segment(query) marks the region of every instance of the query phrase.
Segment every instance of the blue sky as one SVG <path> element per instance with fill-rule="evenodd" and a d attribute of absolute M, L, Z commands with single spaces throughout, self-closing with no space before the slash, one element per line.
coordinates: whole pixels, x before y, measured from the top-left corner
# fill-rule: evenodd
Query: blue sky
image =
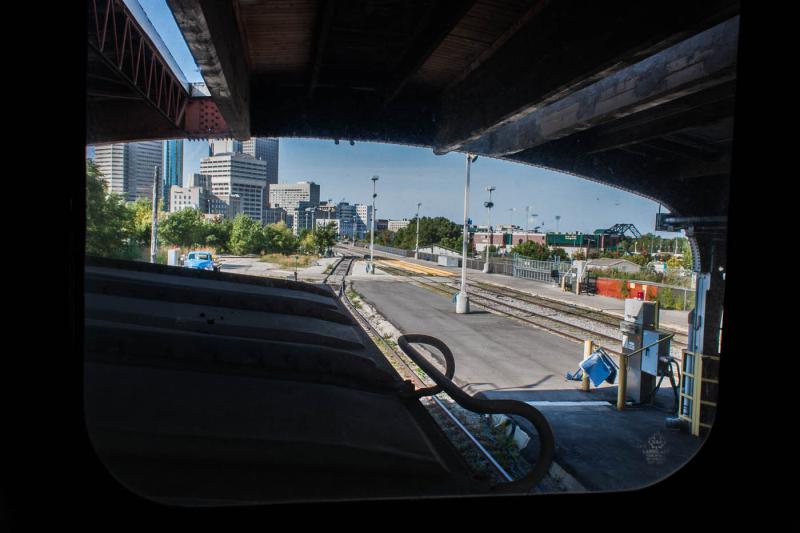
<path fill-rule="evenodd" d="M 456 153 L 436 157 L 430 149 L 375 143 L 356 142 L 354 147 L 344 140 L 337 146 L 330 140 L 283 138 L 280 142 L 279 165 L 279 182 L 311 180 L 321 185 L 321 198 L 337 201 L 344 199 L 352 203 L 371 201 L 371 175 L 379 174 L 377 206 L 379 218 L 413 218 L 418 201 L 422 203 L 421 214 L 425 216 L 444 216 L 456 221 L 462 221 L 465 169 L 464 155 Z M 621 222 L 634 223 L 641 232 L 653 232 L 658 203 L 626 192 L 569 175 L 524 165 L 480 157 L 472 167 L 469 211 L 474 223 L 486 224 L 487 214 L 483 204 L 487 197 L 486 187 L 494 184 L 492 224 L 512 222 L 522 226 L 525 222 L 525 205 L 532 205 L 531 212 L 539 215 L 534 221 L 548 232 L 556 229 L 555 215 L 560 215 L 559 230 L 589 232 Z M 164 0 L 138 0 L 189 82 L 203 80 Z M 184 146 L 184 179 L 198 171 L 200 159 L 208 155 L 208 143 L 204 141 L 187 141 Z M 672 237 L 676 234 L 659 232 L 663 236 Z"/>

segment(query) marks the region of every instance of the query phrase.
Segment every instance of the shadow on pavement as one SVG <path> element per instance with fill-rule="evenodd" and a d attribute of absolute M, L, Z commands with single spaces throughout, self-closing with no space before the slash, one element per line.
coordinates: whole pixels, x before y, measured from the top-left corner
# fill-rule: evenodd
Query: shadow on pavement
<path fill-rule="evenodd" d="M 478 396 L 492 399 L 512 399 L 528 402 L 537 402 L 534 406 L 542 412 L 550 424 L 555 435 L 556 447 L 555 461 L 590 491 L 627 490 L 642 488 L 664 479 L 685 465 L 703 444 L 703 438 L 694 437 L 681 431 L 665 428 L 665 418 L 672 417 L 673 395 L 670 389 L 659 391 L 653 405 L 629 406 L 621 412 L 616 410 L 616 386 L 583 392 L 578 390 L 498 390 L 482 392 Z M 530 462 L 534 462 L 538 454 L 538 443 L 533 426 L 529 422 L 517 419 L 528 434 L 534 436 L 521 454 Z M 549 405 L 545 402 L 575 402 Z M 597 401 L 608 401 L 608 405 L 596 404 Z"/>

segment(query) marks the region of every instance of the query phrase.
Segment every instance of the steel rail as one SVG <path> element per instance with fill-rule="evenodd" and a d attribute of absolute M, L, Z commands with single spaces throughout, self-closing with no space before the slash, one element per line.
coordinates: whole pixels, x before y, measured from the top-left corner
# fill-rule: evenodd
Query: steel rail
<path fill-rule="evenodd" d="M 437 369 L 413 347 L 410 343 L 427 344 L 432 337 L 424 335 L 401 335 L 398 339 L 398 347 L 441 387 L 454 401 L 467 410 L 483 414 L 494 414 L 517 415 L 530 421 L 536 430 L 539 438 L 539 455 L 535 465 L 528 474 L 516 481 L 495 485 L 493 491 L 504 493 L 529 493 L 542 480 L 549 470 L 554 458 L 555 442 L 552 430 L 547 420 L 539 410 L 526 403 L 514 400 L 495 400 L 479 399 L 469 395 L 463 391 Z M 437 339 L 437 343 L 442 343 Z"/>
<path fill-rule="evenodd" d="M 572 304 L 564 302 L 556 302 L 543 297 L 526 293 L 517 289 L 496 286 L 476 281 L 473 285 L 487 292 L 510 297 L 529 303 L 589 320 L 591 320 L 612 326 L 617 326 L 620 318 L 612 316 L 601 311 L 588 309 Z M 668 328 L 663 328 L 678 337 L 689 337 L 685 333 Z M 686 345 L 687 342 L 680 341 L 676 338 L 674 343 Z"/>
<path fill-rule="evenodd" d="M 425 388 L 426 385 L 405 360 L 401 355 L 396 348 L 389 344 L 377 330 L 357 311 L 347 295 L 345 294 L 342 300 L 349 309 L 356 320 L 364 329 L 367 333 L 371 332 L 373 336 L 379 339 L 387 349 L 395 355 L 396 359 L 402 363 L 408 370 L 414 381 Z M 477 447 L 480 452 L 502 477 L 509 481 L 513 479 L 494 458 L 491 454 L 476 438 L 450 411 L 444 403 L 434 395 L 426 396 L 433 400 L 436 404 L 449 418 L 455 422 L 458 427 L 469 439 Z M 419 390 L 427 390 L 424 388 Z M 454 364 L 452 368 L 454 371 Z"/>
<path fill-rule="evenodd" d="M 499 302 L 478 294 L 472 293 L 473 302 L 477 305 L 504 315 L 530 324 L 555 334 L 557 334 L 577 342 L 585 342 L 586 336 L 582 337 L 566 332 L 561 328 L 568 328 L 580 331 L 590 336 L 595 340 L 601 339 L 605 342 L 619 343 L 619 339 L 585 328 L 543 315 L 530 310 L 521 308 L 505 302 Z M 388 271 L 395 271 L 406 277 L 412 278 L 415 282 L 452 295 L 458 292 L 444 282 L 432 282 L 428 280 L 414 279 L 422 276 L 407 273 L 398 268 L 382 266 Z M 521 316 L 500 309 L 495 305 L 484 303 L 489 302 L 531 315 L 536 316 L 538 320 L 533 320 L 529 317 Z M 609 352 L 618 355 L 622 353 L 615 349 L 597 342 L 601 346 Z M 557 328 L 540 323 L 541 320 L 558 323 L 561 327 Z"/>

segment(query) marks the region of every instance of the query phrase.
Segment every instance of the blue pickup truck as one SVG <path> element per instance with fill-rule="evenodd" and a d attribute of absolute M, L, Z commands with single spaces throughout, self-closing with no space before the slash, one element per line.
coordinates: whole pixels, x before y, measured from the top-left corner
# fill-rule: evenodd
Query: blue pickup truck
<path fill-rule="evenodd" d="M 219 265 L 214 261 L 211 253 L 202 251 L 193 251 L 188 253 L 184 261 L 184 266 L 188 268 L 206 270 L 219 271 Z"/>

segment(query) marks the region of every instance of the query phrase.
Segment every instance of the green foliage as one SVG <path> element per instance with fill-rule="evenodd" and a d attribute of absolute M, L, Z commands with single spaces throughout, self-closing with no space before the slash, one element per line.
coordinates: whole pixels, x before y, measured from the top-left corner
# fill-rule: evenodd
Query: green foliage
<path fill-rule="evenodd" d="M 205 235 L 203 245 L 217 249 L 217 253 L 230 253 L 229 247 L 230 239 L 233 227 L 233 221 L 229 219 L 223 219 L 218 221 L 205 222 L 201 231 Z"/>
<path fill-rule="evenodd" d="M 586 260 L 586 254 L 582 251 L 578 251 L 574 253 L 575 254 L 571 257 L 575 260 Z"/>
<path fill-rule="evenodd" d="M 461 250 L 461 240 L 463 227 L 444 217 L 421 217 L 419 221 L 419 243 L 420 247 L 432 245 L 438 245 L 455 250 Z M 415 217 L 407 226 L 397 231 L 392 238 L 391 246 L 409 250 L 414 249 L 416 245 L 417 222 Z"/>
<path fill-rule="evenodd" d="M 86 192 L 87 196 L 86 211 L 86 254 L 99 256 L 125 258 L 129 253 L 128 240 L 132 223 L 130 212 L 126 207 L 122 198 L 115 194 L 106 194 L 106 187 L 97 168 L 91 160 L 87 160 L 86 175 Z"/>
<path fill-rule="evenodd" d="M 648 254 L 635 254 L 630 256 L 626 256 L 625 259 L 634 263 L 642 267 L 646 266 L 650 260 Z"/>
<path fill-rule="evenodd" d="M 158 240 L 163 243 L 177 246 L 190 248 L 202 244 L 206 242 L 207 231 L 205 220 L 202 213 L 198 210 L 189 208 L 172 213 L 170 213 L 163 222 L 159 222 L 159 229 Z"/>
<path fill-rule="evenodd" d="M 527 241 L 513 247 L 511 252 L 519 254 L 521 256 L 537 260 L 546 261 L 550 260 L 555 257 L 559 257 L 563 260 L 568 260 L 569 258 L 568 254 L 562 249 L 557 247 L 552 250 L 549 249 L 547 245 L 542 244 L 532 241 Z"/>
<path fill-rule="evenodd" d="M 391 246 L 394 240 L 393 233 L 386 230 L 381 230 L 375 233 L 375 243 L 380 245 L 387 246 Z"/>
<path fill-rule="evenodd" d="M 310 254 L 314 253 L 316 249 L 316 245 L 313 234 L 309 232 L 305 232 L 299 239 L 298 244 L 298 249 L 303 253 Z"/>
<path fill-rule="evenodd" d="M 149 247 L 150 243 L 152 226 L 152 201 L 145 198 L 141 198 L 133 202 L 128 202 L 127 207 L 131 212 L 131 224 L 130 231 L 131 239 L 137 244 L 144 247 Z"/>
<path fill-rule="evenodd" d="M 244 213 L 240 213 L 234 220 L 232 226 L 229 244 L 229 248 L 231 252 L 238 255 L 251 254 L 260 254 L 266 247 L 266 238 L 261 226 L 258 222 L 252 219 Z"/>
<path fill-rule="evenodd" d="M 263 229 L 266 251 L 272 253 L 290 254 L 296 250 L 298 245 L 298 240 L 293 234 L 283 221 L 277 223 L 266 225 Z"/>
<path fill-rule="evenodd" d="M 336 228 L 334 223 L 330 223 L 324 226 L 317 227 L 313 235 L 314 250 L 317 254 L 322 255 L 335 244 L 337 235 Z"/>

